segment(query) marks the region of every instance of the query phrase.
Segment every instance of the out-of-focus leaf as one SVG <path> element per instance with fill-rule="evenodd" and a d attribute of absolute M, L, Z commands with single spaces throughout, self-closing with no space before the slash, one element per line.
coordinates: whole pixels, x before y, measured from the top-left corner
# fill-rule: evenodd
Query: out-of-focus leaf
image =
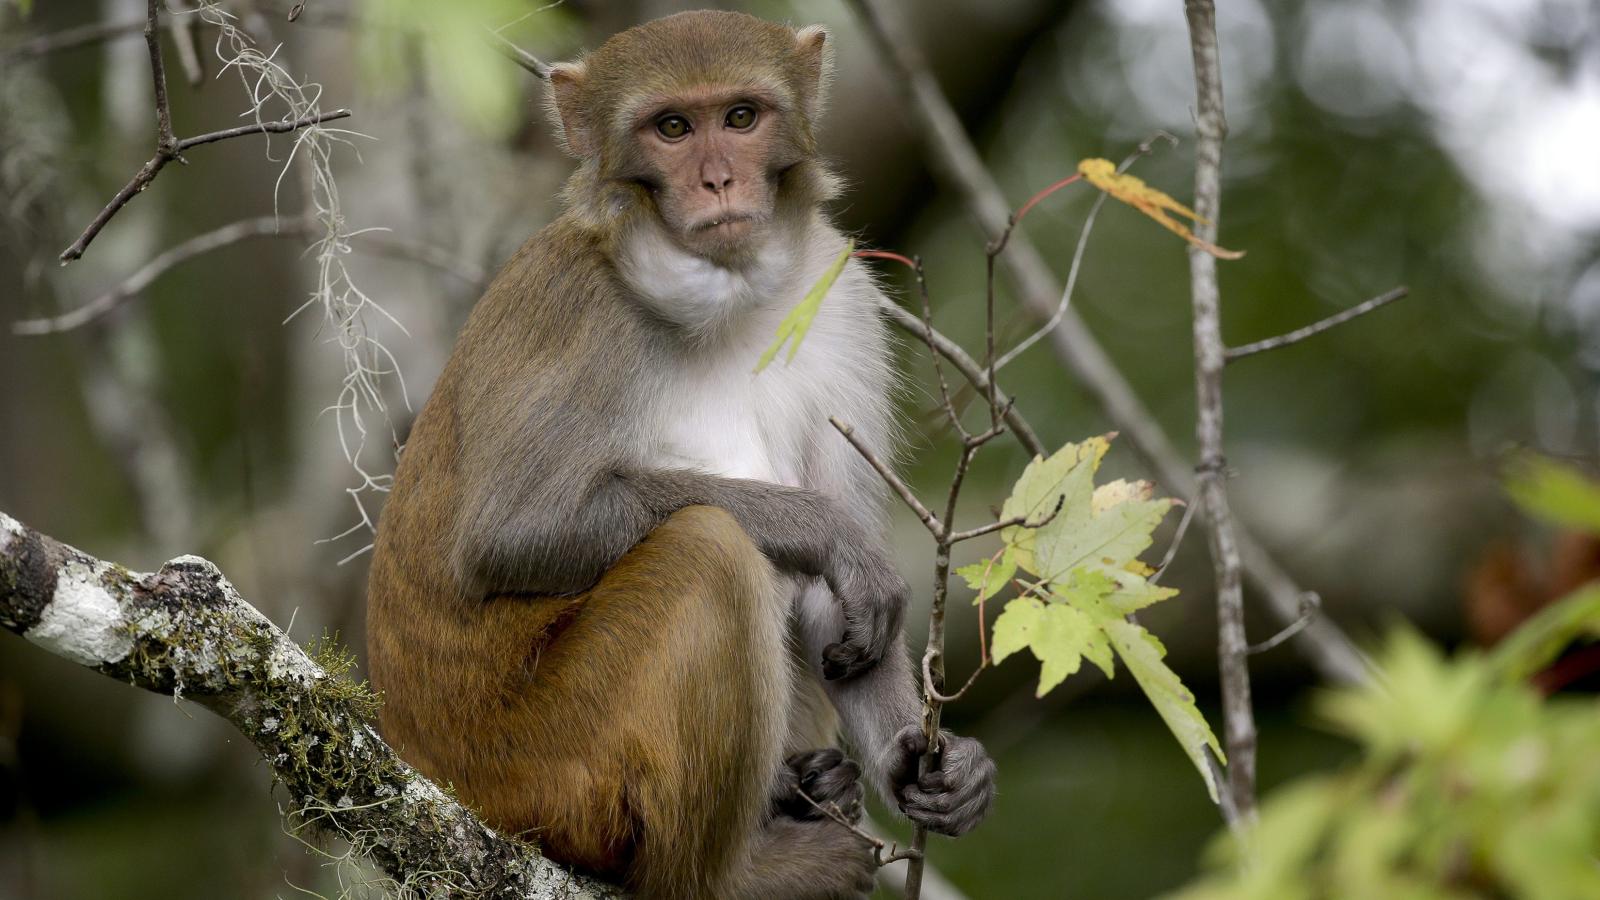
<path fill-rule="evenodd" d="M 1094 185 L 1113 197 L 1137 209 L 1189 243 L 1221 259 L 1232 260 L 1242 258 L 1244 252 L 1228 250 L 1199 238 L 1186 226 L 1166 213 L 1171 212 L 1195 221 L 1203 221 L 1189 208 L 1179 203 L 1168 195 L 1147 185 L 1143 180 L 1131 175 L 1117 172 L 1115 164 L 1105 159 L 1092 158 L 1080 161 L 1078 171 Z"/>
<path fill-rule="evenodd" d="M 1208 875 L 1176 896 L 1190 900 L 1278 900 L 1282 898 L 1367 897 L 1460 900 L 1483 897 L 1511 897 L 1543 900 L 1600 897 L 1600 731 L 1600 712 L 1592 695 L 1543 697 L 1520 677 L 1531 649 L 1587 620 L 1596 586 L 1530 623 L 1527 645 L 1488 657 L 1469 649 L 1450 658 L 1412 628 L 1395 629 L 1376 654 L 1378 672 L 1370 684 L 1331 691 L 1321 702 L 1323 712 L 1361 745 L 1362 758 L 1340 772 L 1320 774 L 1275 791 L 1264 800 L 1258 825 L 1243 836 L 1223 835 L 1207 858 Z"/>
<path fill-rule="evenodd" d="M 1512 498 L 1525 512 L 1560 526 L 1582 530 L 1600 536 L 1600 483 L 1574 468 L 1532 453 L 1524 453 L 1515 458 L 1508 468 L 1505 486 Z"/>
<path fill-rule="evenodd" d="M 1490 664 L 1505 677 L 1516 680 L 1523 680 L 1547 667 L 1570 644 L 1579 639 L 1600 639 L 1600 584 L 1592 584 L 1545 609 L 1521 625 L 1495 648 L 1490 657 Z"/>
<path fill-rule="evenodd" d="M 771 363 L 786 341 L 791 341 L 785 364 L 792 362 L 820 308 L 823 300 L 844 269 L 854 248 L 854 241 L 850 240 L 839 256 L 795 308 L 790 311 L 780 323 L 774 341 L 764 352 L 756 365 L 755 372 L 760 373 Z"/>
<path fill-rule="evenodd" d="M 572 12 L 558 5 L 531 14 L 523 0 L 464 0 L 443 4 L 425 0 L 361 0 L 361 18 L 374 24 L 356 30 L 357 54 L 367 85 L 378 95 L 410 92 L 421 81 L 439 94 L 438 108 L 489 135 L 506 135 L 524 122 L 531 112 L 521 102 L 531 76 L 490 48 L 486 40 L 488 31 L 515 23 L 515 29 L 506 33 L 524 41 L 535 36 L 544 43 L 565 44 L 575 40 L 577 25 Z"/>

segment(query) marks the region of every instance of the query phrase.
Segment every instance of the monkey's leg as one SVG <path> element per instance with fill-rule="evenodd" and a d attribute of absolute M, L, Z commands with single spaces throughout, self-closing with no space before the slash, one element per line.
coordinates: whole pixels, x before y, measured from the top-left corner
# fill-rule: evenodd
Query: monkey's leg
<path fill-rule="evenodd" d="M 511 671 L 498 673 L 501 686 L 490 704 L 460 711 L 461 728 L 478 740 L 487 732 L 495 747 L 471 746 L 450 778 L 467 801 L 505 830 L 528 831 L 554 858 L 626 879 L 643 897 L 691 900 L 727 896 L 727 878 L 747 860 L 751 841 L 760 830 L 781 752 L 789 692 L 785 632 L 791 595 L 763 555 L 728 513 L 708 507 L 689 507 L 674 514 L 609 570 L 596 587 L 576 599 L 499 597 L 489 600 L 478 625 L 498 643 L 517 643 L 526 648 Z"/>
<path fill-rule="evenodd" d="M 832 818 L 798 818 L 783 814 L 771 817 L 751 844 L 746 863 L 736 871 L 727 891 L 717 896 L 747 900 L 858 900 L 873 890 L 876 868 L 868 843 Z M 837 804 L 841 798 L 848 806 L 839 809 L 851 822 L 860 822 L 860 785 L 854 782 L 842 789 L 844 796 L 827 798 Z"/>

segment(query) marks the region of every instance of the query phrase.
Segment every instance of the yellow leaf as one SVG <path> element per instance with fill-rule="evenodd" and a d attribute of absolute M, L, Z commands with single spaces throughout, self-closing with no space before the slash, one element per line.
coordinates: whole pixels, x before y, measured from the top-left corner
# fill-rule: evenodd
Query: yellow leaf
<path fill-rule="evenodd" d="M 854 241 L 850 240 L 840 255 L 800 302 L 782 321 L 777 330 L 775 340 L 762 354 L 754 371 L 759 374 L 771 363 L 786 341 L 792 340 L 785 362 L 792 362 L 814 319 L 820 309 L 822 301 L 842 272 L 854 249 Z"/>
<path fill-rule="evenodd" d="M 1218 258 L 1231 260 L 1241 258 L 1245 253 L 1223 248 L 1199 238 L 1185 225 L 1167 214 L 1171 212 L 1194 221 L 1204 221 L 1190 209 L 1164 193 L 1147 185 L 1141 178 L 1117 172 L 1114 163 L 1105 159 L 1091 158 L 1080 161 L 1078 171 L 1095 186 L 1117 199 L 1137 209 L 1186 241 Z"/>

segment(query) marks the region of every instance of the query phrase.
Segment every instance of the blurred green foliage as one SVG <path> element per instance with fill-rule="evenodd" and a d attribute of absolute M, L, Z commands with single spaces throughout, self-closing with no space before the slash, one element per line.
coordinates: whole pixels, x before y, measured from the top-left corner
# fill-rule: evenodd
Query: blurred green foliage
<path fill-rule="evenodd" d="M 521 38 L 570 44 L 580 22 L 559 2 L 531 9 L 524 0 L 460 0 L 445 5 L 427 0 L 363 0 L 364 14 L 385 26 L 357 31 L 356 50 L 368 85 L 378 97 L 409 90 L 418 78 L 425 79 L 461 120 L 488 135 L 505 136 L 521 125 L 525 118 L 523 99 L 528 75 L 491 50 L 492 32 L 507 31 Z"/>
<path fill-rule="evenodd" d="M 1451 658 L 1409 626 L 1393 631 L 1379 657 L 1380 677 L 1368 686 L 1325 693 L 1317 706 L 1334 729 L 1361 744 L 1363 757 L 1343 772 L 1305 777 L 1269 797 L 1254 828 L 1216 843 L 1207 855 L 1212 874 L 1173 896 L 1185 900 L 1289 900 L 1360 897 L 1426 900 L 1491 896 L 1546 900 L 1600 897 L 1600 704 L 1593 695 L 1545 697 L 1526 678 L 1550 664 L 1572 641 L 1600 639 L 1600 584 L 1592 583 L 1535 616 L 1491 652 L 1463 650 Z M 1508 487 L 1529 512 L 1600 531 L 1600 485 L 1548 460 L 1520 459 Z"/>

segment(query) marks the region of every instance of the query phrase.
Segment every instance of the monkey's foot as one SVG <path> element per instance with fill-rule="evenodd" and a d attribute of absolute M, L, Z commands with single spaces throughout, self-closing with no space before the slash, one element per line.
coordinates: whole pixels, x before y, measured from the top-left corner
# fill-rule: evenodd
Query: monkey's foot
<path fill-rule="evenodd" d="M 864 788 L 859 764 L 848 758 L 838 749 L 826 748 L 794 754 L 783 763 L 775 781 L 772 802 L 773 814 L 804 821 L 830 817 L 825 809 L 835 809 L 852 824 L 858 823 L 863 815 Z"/>

